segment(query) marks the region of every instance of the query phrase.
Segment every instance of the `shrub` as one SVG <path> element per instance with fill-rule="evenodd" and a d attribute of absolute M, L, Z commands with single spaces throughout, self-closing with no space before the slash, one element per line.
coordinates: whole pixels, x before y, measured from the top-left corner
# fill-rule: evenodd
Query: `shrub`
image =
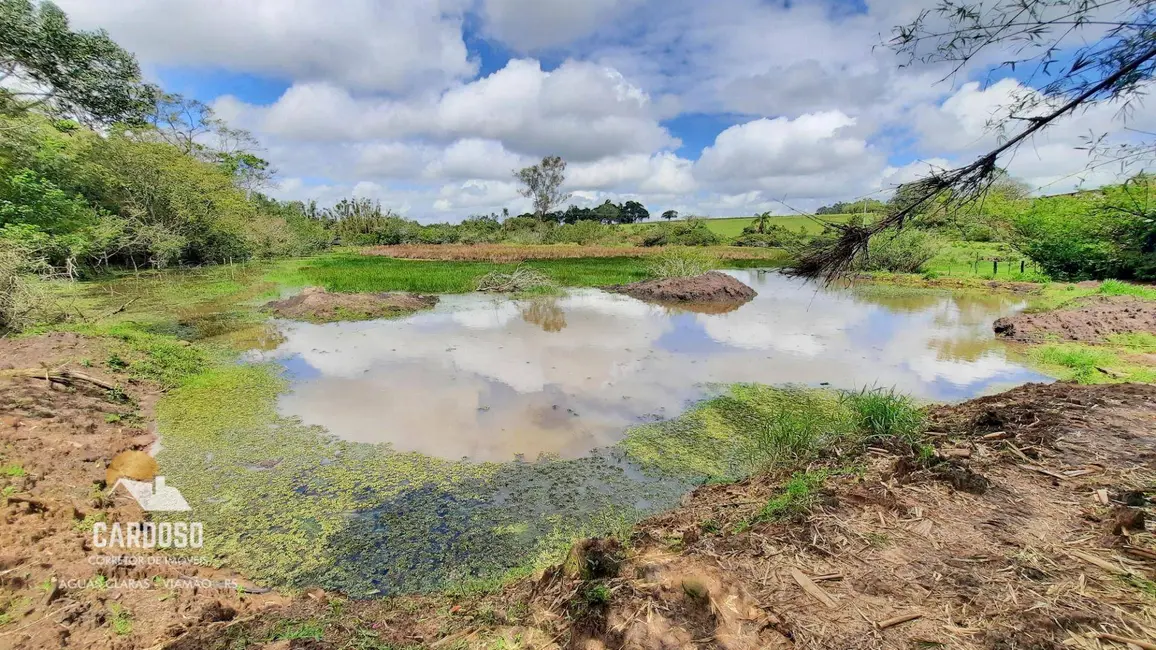
<path fill-rule="evenodd" d="M 722 241 L 721 237 L 709 229 L 701 219 L 692 219 L 683 221 L 650 225 L 638 230 L 638 243 L 643 246 L 664 246 L 668 245 L 701 246 L 717 245 Z"/>
<path fill-rule="evenodd" d="M 23 252 L 0 240 L 0 334 L 21 331 L 47 316 L 46 308 L 50 301 L 37 285 L 37 278 L 29 271 L 37 267 L 36 261 L 29 259 Z"/>
<path fill-rule="evenodd" d="M 651 259 L 648 265 L 648 273 L 654 278 L 689 277 L 700 275 L 718 267 L 718 259 L 706 252 L 685 247 L 671 247 L 664 250 L 658 255 Z"/>
<path fill-rule="evenodd" d="M 804 238 L 802 234 L 794 232 L 783 226 L 777 225 L 764 226 L 764 232 L 759 233 L 755 227 L 748 226 L 739 237 L 732 241 L 732 245 L 738 246 L 761 247 L 773 247 L 790 248 L 801 244 Z"/>
<path fill-rule="evenodd" d="M 884 232 L 872 238 L 868 246 L 867 253 L 859 261 L 858 265 L 860 269 L 868 271 L 884 271 L 900 273 L 918 273 L 922 271 L 925 264 L 943 248 L 942 242 L 930 232 L 907 228 L 897 232 Z"/>

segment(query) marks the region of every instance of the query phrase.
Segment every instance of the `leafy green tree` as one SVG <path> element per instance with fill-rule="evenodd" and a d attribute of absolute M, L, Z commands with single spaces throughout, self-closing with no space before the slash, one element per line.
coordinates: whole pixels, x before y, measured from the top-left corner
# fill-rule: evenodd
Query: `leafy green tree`
<path fill-rule="evenodd" d="M 633 223 L 646 220 L 650 217 L 650 213 L 641 203 L 634 201 L 626 201 L 620 208 L 619 223 Z"/>
<path fill-rule="evenodd" d="M 770 212 L 764 212 L 755 215 L 755 217 L 751 224 L 754 229 L 754 232 L 758 234 L 766 234 L 768 228 L 771 224 L 772 216 Z"/>
<path fill-rule="evenodd" d="M 620 208 L 607 199 L 604 203 L 593 209 L 594 216 L 603 223 L 610 224 L 618 222 L 621 214 Z"/>
<path fill-rule="evenodd" d="M 71 31 L 65 12 L 49 2 L 34 3 L 30 0 L 0 0 L 0 109 L 10 114 L 39 110 L 77 119 L 83 122 L 107 124 L 120 121 L 139 121 L 148 108 L 148 93 L 141 83 L 139 67 L 134 56 L 121 48 L 103 31 Z"/>
<path fill-rule="evenodd" d="M 675 210 L 668 210 L 662 213 L 661 218 L 669 221 L 679 218 L 679 213 Z"/>
<path fill-rule="evenodd" d="M 1156 181 L 1148 175 L 1138 175 L 1124 184 L 1072 195 L 1041 198 L 1034 201 L 1029 209 L 1013 216 L 1013 246 L 1036 261 L 1052 278 L 1064 280 L 1106 279 L 1110 278 L 1156 280 Z"/>
<path fill-rule="evenodd" d="M 527 167 L 515 172 L 514 175 L 524 186 L 518 190 L 521 195 L 533 200 L 534 214 L 541 219 L 556 207 L 562 205 L 569 199 L 570 195 L 561 191 L 561 187 L 565 179 L 566 162 L 560 156 L 547 156 L 538 164 Z"/>

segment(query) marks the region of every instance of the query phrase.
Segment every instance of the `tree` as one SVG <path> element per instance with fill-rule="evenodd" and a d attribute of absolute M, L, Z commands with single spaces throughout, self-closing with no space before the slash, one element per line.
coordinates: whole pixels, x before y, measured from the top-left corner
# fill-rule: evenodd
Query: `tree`
<path fill-rule="evenodd" d="M 615 223 L 619 220 L 621 212 L 620 208 L 608 199 L 593 210 L 593 214 L 603 223 L 610 224 Z"/>
<path fill-rule="evenodd" d="M 212 108 L 198 100 L 156 90 L 153 97 L 153 106 L 145 120 L 154 128 L 140 135 L 146 138 L 153 135 L 184 153 L 206 162 L 217 164 L 234 179 L 238 187 L 249 195 L 270 185 L 275 173 L 269 162 L 253 153 L 260 148 L 255 137 L 246 130 L 233 128 L 216 116 Z"/>
<path fill-rule="evenodd" d="M 565 179 L 566 162 L 559 156 L 547 156 L 538 164 L 514 172 L 514 176 L 522 183 L 523 187 L 519 189 L 519 194 L 533 200 L 534 214 L 540 219 L 552 212 L 555 207 L 564 203 L 570 198 L 570 194 L 561 192 L 561 187 Z"/>
<path fill-rule="evenodd" d="M 766 234 L 767 230 L 771 223 L 772 216 L 770 212 L 764 212 L 755 215 L 752 225 L 758 234 Z"/>
<path fill-rule="evenodd" d="M 677 210 L 668 210 L 662 213 L 661 218 L 670 221 L 678 218 L 679 214 Z"/>
<path fill-rule="evenodd" d="M 139 67 L 134 56 L 121 48 L 103 31 L 71 31 L 66 14 L 50 2 L 35 4 L 30 0 L 0 0 L 0 110 L 13 114 L 39 109 L 86 123 L 107 124 L 120 121 L 139 121 L 148 109 L 148 89 L 141 84 Z"/>
<path fill-rule="evenodd" d="M 619 219 L 621 223 L 634 223 L 638 221 L 642 221 L 648 219 L 650 215 L 648 210 L 642 204 L 635 201 L 626 201 L 620 208 L 620 214 Z"/>
<path fill-rule="evenodd" d="M 913 62 L 950 66 L 949 78 L 982 55 L 999 57 L 1004 68 L 1029 72 L 1024 81 L 1035 89 L 1021 94 L 991 126 L 1000 136 L 1000 144 L 963 167 L 935 172 L 908 187 L 902 202 L 890 208 L 886 216 L 869 225 L 841 226 L 839 237 L 821 241 L 794 264 L 794 273 L 829 281 L 846 274 L 866 250 L 871 237 L 888 229 L 901 229 L 927 206 L 938 201 L 944 210 L 958 209 L 983 197 L 997 175 L 999 161 L 1029 139 L 1064 118 L 1096 104 L 1109 103 L 1119 106 L 1118 114 L 1128 116 L 1156 73 L 1156 0 L 996 0 L 992 2 L 940 0 L 933 10 L 923 10 L 913 22 L 896 27 L 888 46 Z M 1087 143 L 1092 165 L 1118 164 L 1126 168 L 1156 159 L 1156 147 L 1149 134 L 1140 134 L 1143 140 L 1108 147 L 1104 135 L 1093 135 Z"/>

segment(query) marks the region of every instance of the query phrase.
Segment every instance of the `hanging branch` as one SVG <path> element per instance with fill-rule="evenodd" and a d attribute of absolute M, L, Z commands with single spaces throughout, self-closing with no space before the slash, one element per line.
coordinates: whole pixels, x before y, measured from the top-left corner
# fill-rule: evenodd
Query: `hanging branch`
<path fill-rule="evenodd" d="M 1135 81 L 1132 77 L 1142 66 L 1156 58 L 1156 45 L 1153 45 L 1098 82 L 1089 86 L 1076 96 L 1052 112 L 1044 115 L 1026 118 L 1030 124 L 1017 135 L 964 167 L 929 176 L 913 184 L 916 190 L 913 201 L 871 225 L 839 224 L 835 226 L 841 233 L 834 242 L 821 245 L 802 255 L 789 271 L 795 275 L 822 280 L 829 283 L 848 274 L 857 258 L 865 252 L 871 237 L 891 227 L 899 228 L 922 207 L 949 190 L 956 193 L 956 203 L 965 203 L 981 194 L 986 182 L 997 170 L 996 162 L 1000 155 L 1014 148 L 1061 117 L 1087 103 L 1099 94 L 1122 82 L 1127 83 Z"/>

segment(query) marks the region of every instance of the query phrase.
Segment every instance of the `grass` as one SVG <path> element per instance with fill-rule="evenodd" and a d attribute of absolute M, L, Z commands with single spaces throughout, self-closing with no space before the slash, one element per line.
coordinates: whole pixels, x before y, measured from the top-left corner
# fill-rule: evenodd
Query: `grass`
<path fill-rule="evenodd" d="M 858 429 L 867 433 L 869 437 L 877 440 L 897 438 L 913 443 L 924 430 L 924 414 L 909 396 L 899 393 L 893 389 L 864 389 L 858 392 L 846 393 L 845 397 L 854 415 Z"/>
<path fill-rule="evenodd" d="M 1115 296 L 1130 296 L 1140 298 L 1146 300 L 1156 300 L 1156 287 L 1133 284 L 1117 280 L 1109 280 L 1103 282 L 1099 288 L 1098 293 L 1102 295 Z"/>
<path fill-rule="evenodd" d="M 1123 348 L 1131 352 L 1150 353 L 1156 352 L 1156 334 L 1145 332 L 1131 332 L 1127 333 L 1113 334 L 1108 336 L 1107 340 L 1111 345 Z"/>
<path fill-rule="evenodd" d="M 958 277 L 988 280 L 995 279 L 1005 281 L 1040 282 L 1046 281 L 1048 276 L 1038 269 L 1031 260 L 1006 244 L 994 242 L 977 242 L 951 241 L 925 265 L 927 275 L 939 277 Z"/>
<path fill-rule="evenodd" d="M 818 500 L 819 492 L 829 474 L 824 470 L 817 470 L 794 473 L 786 484 L 782 493 L 768 501 L 755 517 L 753 523 L 794 519 L 806 513 Z"/>
<path fill-rule="evenodd" d="M 118 603 L 110 603 L 109 608 L 110 614 L 109 623 L 114 633 L 119 636 L 126 636 L 131 634 L 133 629 L 131 614 L 128 610 Z"/>
<path fill-rule="evenodd" d="M 872 389 L 846 394 L 834 390 L 740 384 L 731 387 L 727 394 L 705 401 L 678 418 L 636 427 L 628 431 L 622 447 L 638 462 L 675 474 L 696 475 L 715 481 L 735 480 L 756 472 L 795 466 L 813 460 L 822 452 L 852 452 L 866 442 L 895 437 L 911 440 L 917 437 L 923 428 L 923 413 L 910 398 L 890 390 Z"/>
<path fill-rule="evenodd" d="M 1027 351 L 1030 359 L 1040 366 L 1042 370 L 1061 379 L 1074 381 L 1084 384 L 1092 384 L 1126 382 L 1140 382 L 1149 383 L 1156 382 L 1156 368 L 1131 362 L 1122 358 L 1118 352 L 1108 347 L 1087 345 L 1078 343 L 1057 343 L 1034 346 Z"/>
<path fill-rule="evenodd" d="M 676 278 L 697 276 L 719 267 L 719 260 L 707 252 L 692 248 L 670 247 L 650 260 L 648 271 L 655 278 Z"/>
<path fill-rule="evenodd" d="M 25 475 L 26 471 L 21 465 L 15 464 L 10 464 L 0 467 L 0 475 L 11 477 L 21 477 Z"/>
<path fill-rule="evenodd" d="M 754 217 L 735 217 L 707 218 L 701 219 L 711 231 L 725 238 L 734 238 L 742 234 L 743 229 L 752 224 Z M 771 217 L 770 223 L 797 232 L 813 235 L 822 232 L 824 226 L 815 220 L 805 216 L 797 215 Z M 853 215 L 845 214 L 841 215 L 824 215 L 822 219 L 839 223 L 847 222 Z M 640 224 L 627 224 L 619 227 L 628 228 L 637 228 Z M 653 218 L 645 224 L 659 223 L 664 220 Z"/>

